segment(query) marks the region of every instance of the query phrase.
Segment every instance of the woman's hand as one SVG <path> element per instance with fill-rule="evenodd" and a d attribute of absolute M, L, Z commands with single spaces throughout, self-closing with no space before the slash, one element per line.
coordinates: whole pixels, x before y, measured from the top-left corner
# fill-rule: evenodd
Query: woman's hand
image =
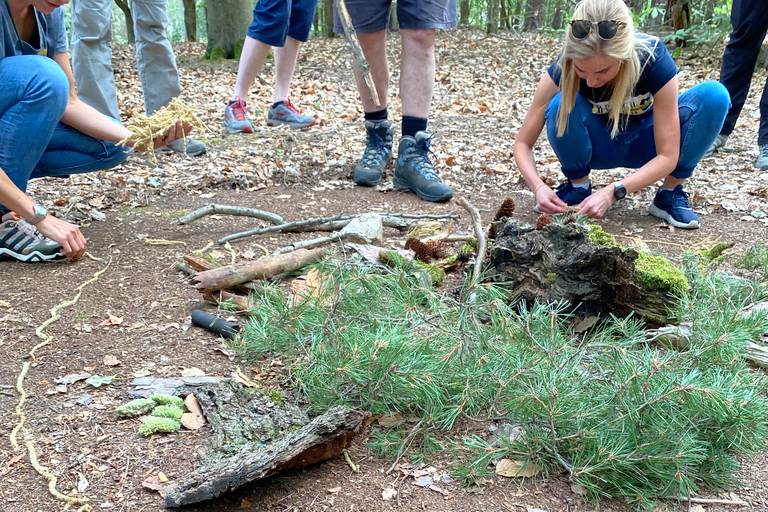
<path fill-rule="evenodd" d="M 589 218 L 603 218 L 612 202 L 614 186 L 610 185 L 603 188 L 584 199 L 576 208 L 578 213 L 586 216 Z"/>
<path fill-rule="evenodd" d="M 535 199 L 538 211 L 549 214 L 565 213 L 567 204 L 561 200 L 551 188 L 544 183 L 542 183 L 534 192 Z"/>
<path fill-rule="evenodd" d="M 77 226 L 65 221 L 51 215 L 47 215 L 39 222 L 35 226 L 41 234 L 61 245 L 63 254 L 68 257 L 76 260 L 83 256 L 86 246 L 86 241 L 84 237 Z"/>

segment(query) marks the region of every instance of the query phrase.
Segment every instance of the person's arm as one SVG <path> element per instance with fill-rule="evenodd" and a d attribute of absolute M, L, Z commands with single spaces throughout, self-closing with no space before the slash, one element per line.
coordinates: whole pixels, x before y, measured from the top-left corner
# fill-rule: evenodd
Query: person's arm
<path fill-rule="evenodd" d="M 60 244 L 65 256 L 75 259 L 79 258 L 85 253 L 86 242 L 78 227 L 48 214 L 40 221 L 35 226 L 42 234 Z M 34 215 L 33 207 L 35 202 L 20 190 L 8 177 L 2 169 L 0 169 L 0 203 L 11 210 L 22 218 L 28 219 Z"/>
<path fill-rule="evenodd" d="M 537 206 L 540 211 L 548 213 L 564 213 L 566 204 L 556 196 L 555 192 L 542 181 L 537 172 L 533 149 L 545 125 L 545 115 L 547 107 L 554 96 L 559 92 L 559 88 L 546 71 L 540 81 L 535 92 L 533 100 L 515 140 L 513 151 L 516 164 L 519 170 L 535 197 Z"/>
<path fill-rule="evenodd" d="M 654 95 L 653 116 L 654 139 L 657 155 L 641 167 L 621 181 L 629 194 L 642 189 L 669 175 L 676 167 L 679 159 L 680 141 L 680 123 L 678 107 L 678 80 L 676 75 Z M 579 213 L 586 215 L 591 218 L 599 218 L 603 217 L 611 203 L 615 201 L 613 194 L 614 186 L 606 186 L 585 199 L 578 207 Z"/>
<path fill-rule="evenodd" d="M 72 70 L 69 58 L 69 53 L 56 53 L 52 59 L 63 69 L 69 80 L 70 88 L 68 103 L 61 121 L 83 133 L 92 137 L 117 143 L 128 137 L 133 133 L 122 125 L 113 121 L 79 99 L 77 94 Z M 178 121 L 170 125 L 169 132 L 165 137 L 159 136 L 154 141 L 154 148 L 163 146 L 180 138 L 194 128 L 190 124 L 184 129 L 182 121 Z M 126 145 L 133 146 L 135 141 L 128 141 Z M 135 148 L 144 150 L 148 148 Z"/>

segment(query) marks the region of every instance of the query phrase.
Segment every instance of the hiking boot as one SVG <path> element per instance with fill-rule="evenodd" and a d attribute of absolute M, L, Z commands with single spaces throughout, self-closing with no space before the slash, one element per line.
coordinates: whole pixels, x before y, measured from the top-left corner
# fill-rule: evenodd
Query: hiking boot
<path fill-rule="evenodd" d="M 688 195 L 683 189 L 683 185 L 678 185 L 672 190 L 659 190 L 656 195 L 652 204 L 649 209 L 649 213 L 654 216 L 664 220 L 676 227 L 687 229 L 695 229 L 700 227 L 700 220 L 690 206 L 688 200 Z"/>
<path fill-rule="evenodd" d="M 759 145 L 759 156 L 756 162 L 756 167 L 760 170 L 768 170 L 768 144 Z"/>
<path fill-rule="evenodd" d="M 287 125 L 294 129 L 300 129 L 307 128 L 317 123 L 313 117 L 301 115 L 298 109 L 288 100 L 276 105 L 271 106 L 268 111 L 267 122 L 268 126 L 274 126 L 282 124 Z"/>
<path fill-rule="evenodd" d="M 580 204 L 581 202 L 592 194 L 591 182 L 585 187 L 575 187 L 571 181 L 572 180 L 568 180 L 559 186 L 558 186 L 555 192 L 558 197 L 569 206 L 575 206 Z"/>
<path fill-rule="evenodd" d="M 0 225 L 0 260 L 7 258 L 13 258 L 23 262 L 38 262 L 66 258 L 61 252 L 62 247 L 57 243 L 43 236 L 38 230 L 23 219 L 15 220 L 11 214 L 5 214 Z"/>
<path fill-rule="evenodd" d="M 190 156 L 190 157 L 202 155 L 207 151 L 205 144 L 191 137 L 178 139 L 154 151 L 157 152 L 167 152 L 172 151 L 183 156 Z"/>
<path fill-rule="evenodd" d="M 705 153 L 703 157 L 706 157 L 710 156 L 721 149 L 724 148 L 726 143 L 728 139 L 728 135 L 718 135 L 711 145 Z"/>
<path fill-rule="evenodd" d="M 443 182 L 429 157 L 429 150 L 431 138 L 427 131 L 418 131 L 414 137 L 404 135 L 400 140 L 398 150 L 398 157 L 393 179 L 393 188 L 413 191 L 420 199 L 435 202 L 442 202 L 450 200 L 453 196 L 451 188 Z"/>
<path fill-rule="evenodd" d="M 253 133 L 253 127 L 251 123 L 247 118 L 247 111 L 246 102 L 238 97 L 233 100 L 229 101 L 225 109 L 224 120 L 224 125 L 229 133 Z"/>
<path fill-rule="evenodd" d="M 386 120 L 379 121 L 366 121 L 365 126 L 367 134 L 367 143 L 362 158 L 355 168 L 353 174 L 353 180 L 355 184 L 363 186 L 375 186 L 380 183 L 384 170 L 388 166 L 392 159 L 393 133 L 393 126 Z"/>

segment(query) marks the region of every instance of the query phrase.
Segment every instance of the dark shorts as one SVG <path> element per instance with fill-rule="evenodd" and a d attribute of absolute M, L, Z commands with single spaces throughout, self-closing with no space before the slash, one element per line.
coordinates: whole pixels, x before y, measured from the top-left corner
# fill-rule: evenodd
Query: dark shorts
<path fill-rule="evenodd" d="M 287 36 L 302 42 L 306 42 L 310 32 L 317 8 L 318 0 L 259 0 L 253 11 L 253 20 L 247 32 L 247 36 L 272 46 L 283 47 Z"/>
<path fill-rule="evenodd" d="M 401 29 L 447 29 L 457 27 L 457 17 L 456 0 L 397 0 L 397 12 L 398 22 Z M 388 27 L 391 0 L 346 0 L 345 2 L 356 32 L 360 34 L 367 34 L 381 31 Z M 344 32 L 338 12 L 334 12 L 334 31 L 338 33 Z"/>

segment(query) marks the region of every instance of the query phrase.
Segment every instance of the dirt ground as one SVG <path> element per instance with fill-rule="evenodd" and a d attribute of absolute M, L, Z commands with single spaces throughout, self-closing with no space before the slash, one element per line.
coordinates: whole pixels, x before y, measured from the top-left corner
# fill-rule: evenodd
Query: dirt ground
<path fill-rule="evenodd" d="M 0 263 L 0 500 L 1 512 L 45 512 L 63 510 L 67 504 L 49 493 L 47 481 L 33 469 L 24 445 L 25 432 L 18 432 L 19 449 L 11 445 L 11 432 L 21 419 L 40 463 L 57 476 L 57 490 L 89 499 L 93 510 L 152 511 L 163 509 L 160 495 L 141 486 L 145 479 L 163 472 L 172 482 L 193 468 L 210 435 L 210 428 L 145 438 L 135 435 L 139 420 L 117 420 L 112 410 L 126 400 L 132 378 L 142 376 L 174 377 L 196 367 L 207 375 L 228 377 L 240 366 L 247 375 L 252 369 L 233 359 L 222 339 L 188 324 L 191 310 L 211 308 L 173 264 L 192 251 L 204 249 L 226 259 L 227 252 L 215 243 L 219 237 L 255 227 L 253 218 L 210 216 L 184 226 L 175 222 L 181 214 L 212 203 L 245 206 L 271 211 L 289 220 L 367 212 L 458 214 L 454 232 L 472 232 L 471 220 L 455 201 L 434 205 L 385 186 L 369 190 L 351 185 L 351 169 L 362 148 L 361 120 L 342 42 L 312 40 L 301 54 L 293 101 L 320 118 L 318 127 L 302 132 L 266 128 L 262 112 L 255 134 L 226 136 L 219 131 L 224 102 L 235 81 L 235 64 L 200 62 L 200 45 L 177 46 L 186 100 L 200 111 L 213 133 L 200 135 L 209 144 L 209 154 L 192 160 L 164 154 L 156 165 L 135 154 L 122 169 L 64 180 L 38 180 L 29 191 L 58 213 L 80 223 L 94 258 L 44 264 Z M 519 216 L 535 222 L 532 196 L 518 179 L 511 160 L 511 145 L 536 80 L 558 44 L 533 35 L 509 42 L 461 31 L 441 36 L 435 118 L 431 125 L 439 168 L 456 193 L 480 209 L 486 225 L 503 199 L 513 197 Z M 362 470 L 355 474 L 342 457 L 244 488 L 218 500 L 185 509 L 192 511 L 353 511 L 423 510 L 444 511 L 592 511 L 597 506 L 584 502 L 561 474 L 524 482 L 494 477 L 478 487 L 466 488 L 444 479 L 441 493 L 417 486 L 398 471 L 386 474 L 393 460 L 375 459 L 359 437 L 349 453 Z M 684 249 L 709 246 L 718 241 L 735 242 L 734 254 L 768 237 L 766 175 L 754 169 L 756 129 L 755 109 L 746 109 L 726 152 L 704 161 L 689 185 L 703 228 L 690 231 L 672 229 L 647 214 L 650 188 L 612 207 L 601 225 L 625 241 L 677 258 Z M 768 453 L 744 462 L 737 488 L 702 494 L 701 498 L 748 501 L 754 510 L 768 510 Z M 115 65 L 125 118 L 142 112 L 131 47 L 116 47 Z M 241 261 L 319 234 L 253 236 L 231 244 Z M 717 77 L 718 59 L 699 54 L 680 58 L 681 83 Z M 95 388 L 82 381 L 67 385 L 55 382 L 66 375 L 84 373 L 116 377 L 111 384 Z M 254 89 L 253 105 L 268 106 L 272 69 L 268 66 Z M 538 157 L 545 175 L 558 180 L 554 157 L 544 141 Z M 438 475 L 446 475 L 452 462 L 438 452 L 430 463 Z M 77 302 L 62 308 L 55 321 L 36 334 L 55 306 L 77 297 Z M 607 184 L 626 170 L 595 172 L 595 184 Z M 756 75 L 750 101 L 753 106 L 766 76 L 764 71 Z M 27 396 L 21 409 L 17 381 L 26 363 L 30 364 L 22 383 Z M 669 510 L 702 510 L 699 504 L 668 503 Z M 599 510 L 625 512 L 623 504 L 603 501 Z M 706 503 L 703 510 L 725 512 L 739 507 Z M 488 424 L 463 427 L 485 437 L 490 433 Z M 397 489 L 397 498 L 383 500 L 382 490 Z M 30 355 L 30 350 L 49 334 L 50 342 Z M 721 55 L 721 46 L 708 53 Z M 401 235 L 387 231 L 390 240 Z M 396 38 L 392 58 L 397 60 Z"/>

